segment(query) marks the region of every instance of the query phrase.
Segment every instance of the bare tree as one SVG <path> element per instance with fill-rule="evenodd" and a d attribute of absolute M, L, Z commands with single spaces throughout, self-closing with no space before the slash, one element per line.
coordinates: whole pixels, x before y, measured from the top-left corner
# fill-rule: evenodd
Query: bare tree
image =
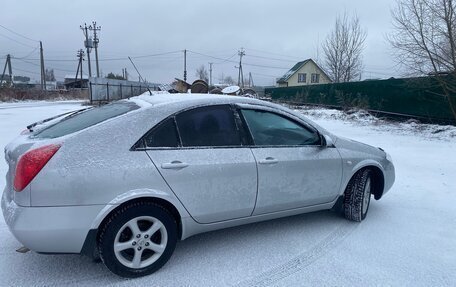
<path fill-rule="evenodd" d="M 223 83 L 227 85 L 235 85 L 236 83 L 236 82 L 231 76 L 227 76 L 223 78 Z"/>
<path fill-rule="evenodd" d="M 398 0 L 396 9 L 392 11 L 393 18 L 394 32 L 387 38 L 394 49 L 396 58 L 400 64 L 404 65 L 410 70 L 412 74 L 424 74 L 454 71 L 456 67 L 455 49 L 456 45 L 455 40 L 455 28 L 456 22 L 455 6 L 452 0 Z"/>
<path fill-rule="evenodd" d="M 394 50 L 394 54 L 398 63 L 404 66 L 408 69 L 410 75 L 434 75 L 442 88 L 449 103 L 450 109 L 456 118 L 456 98 L 453 96 L 456 92 L 455 76 L 456 66 L 456 4 L 451 0 L 397 0 L 397 6 L 392 12 L 394 28 L 394 32 L 387 37 Z"/>
<path fill-rule="evenodd" d="M 325 68 L 334 82 L 348 82 L 360 78 L 363 69 L 362 54 L 364 47 L 364 43 L 367 36 L 367 32 L 361 28 L 359 18 L 355 15 L 351 17 L 346 13 L 337 17 L 334 28 L 327 37 L 322 46 L 325 58 Z"/>
<path fill-rule="evenodd" d="M 204 65 L 201 65 L 196 71 L 196 78 L 204 80 L 207 84 L 209 80 L 208 73 Z"/>

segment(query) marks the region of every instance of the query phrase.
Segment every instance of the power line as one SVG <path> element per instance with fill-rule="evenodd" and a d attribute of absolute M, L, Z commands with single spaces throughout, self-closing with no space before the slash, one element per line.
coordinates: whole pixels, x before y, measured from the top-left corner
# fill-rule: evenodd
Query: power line
<path fill-rule="evenodd" d="M 247 55 L 247 57 L 258 58 L 262 59 L 266 59 L 278 61 L 289 62 L 294 62 L 295 64 L 296 60 L 291 60 L 276 58 L 269 57 L 259 56 L 249 55 L 251 54 Z"/>
<path fill-rule="evenodd" d="M 226 62 L 237 63 L 239 62 L 232 60 L 228 60 L 231 58 L 235 56 L 232 56 L 228 58 L 224 59 L 222 58 L 209 55 L 193 51 L 189 50 L 186 51 L 193 53 L 194 54 L 195 54 L 211 58 L 223 61 Z M 238 55 L 238 53 L 234 54 L 237 55 Z"/>
<path fill-rule="evenodd" d="M 260 76 L 265 77 L 276 78 L 280 77 L 276 75 L 271 75 L 258 73 L 254 73 L 252 72 L 251 74 Z"/>
<path fill-rule="evenodd" d="M 50 69 L 58 71 L 67 72 L 73 73 L 75 71 L 73 70 L 68 70 L 51 67 L 53 68 Z"/>
<path fill-rule="evenodd" d="M 248 63 L 244 63 L 244 65 L 258 67 L 264 68 L 277 69 L 288 70 L 291 68 L 289 67 L 281 67 L 273 66 L 263 65 Z"/>
<path fill-rule="evenodd" d="M 17 43 L 30 48 L 35 48 L 35 47 L 21 42 L 14 39 L 5 35 L 1 34 L 0 35 L 1 36 L 10 40 Z"/>
<path fill-rule="evenodd" d="M 0 24 L 0 28 L 1 27 L 14 34 L 28 40 L 35 42 L 40 42 L 37 40 L 35 40 L 23 35 L 8 28 Z"/>
<path fill-rule="evenodd" d="M 206 54 L 194 51 L 188 50 L 186 51 L 199 55 L 204 56 L 215 59 L 238 64 L 238 62 L 233 60 L 225 59 L 224 59 Z M 282 69 L 287 70 L 291 68 L 289 67 L 281 67 L 264 65 L 249 63 L 243 63 L 243 65 L 258 67 L 265 68 L 278 69 Z"/>
<path fill-rule="evenodd" d="M 26 70 L 23 70 L 15 67 L 14 69 L 15 71 L 18 70 L 16 71 L 26 72 L 27 73 L 40 75 L 40 73 Z"/>
<path fill-rule="evenodd" d="M 133 59 L 142 58 L 153 57 L 165 55 L 177 53 L 181 53 L 183 51 L 172 51 L 174 52 L 169 52 L 156 54 L 144 55 L 139 56 L 135 56 L 129 57 Z M 128 60 L 128 57 L 120 57 L 118 58 L 111 58 L 99 59 L 99 61 L 113 61 Z"/>
<path fill-rule="evenodd" d="M 13 56 L 12 55 L 12 59 L 18 60 L 35 66 L 39 66 L 41 65 L 31 62 L 27 61 L 22 58 L 16 58 Z"/>
<path fill-rule="evenodd" d="M 70 59 L 72 60 L 68 59 L 46 59 L 46 61 L 57 62 L 74 62 L 78 60 Z M 38 58 L 27 58 L 27 60 L 34 61 L 39 61 L 42 59 Z"/>
<path fill-rule="evenodd" d="M 132 57 L 130 57 L 136 59 L 139 58 L 153 57 L 157 56 L 166 55 L 170 54 L 179 53 L 183 52 L 180 50 L 176 51 L 174 51 L 161 53 L 155 54 L 144 55 Z"/>
<path fill-rule="evenodd" d="M 287 55 L 278 53 L 271 52 L 260 50 L 255 49 L 247 48 L 248 50 L 255 51 L 261 53 L 263 53 L 273 55 L 285 57 L 290 58 L 292 58 L 296 60 L 302 59 L 300 57 L 292 56 Z"/>
<path fill-rule="evenodd" d="M 231 56 L 220 62 L 214 63 L 212 64 L 218 65 L 224 63 L 228 61 L 232 58 L 238 54 L 239 53 L 236 53 Z"/>
<path fill-rule="evenodd" d="M 34 63 L 20 58 L 10 57 L 13 59 L 18 60 L 25 63 L 36 66 L 40 67 L 42 65 Z M 63 69 L 52 67 L 50 69 L 58 71 L 67 72 L 73 73 L 75 71 L 73 70 L 69 70 Z"/>
<path fill-rule="evenodd" d="M 155 54 L 151 54 L 145 55 L 135 56 L 131 57 L 132 59 L 143 58 L 160 56 L 165 55 L 173 54 L 177 53 L 181 53 L 183 51 L 171 51 L 173 52 L 168 52 Z M 117 58 L 109 58 L 99 59 L 99 61 L 114 61 L 127 60 L 128 62 L 128 57 L 121 57 Z M 74 62 L 78 60 L 70 59 L 46 59 L 46 61 L 59 62 Z M 32 60 L 37 61 L 41 59 L 36 58 L 31 58 L 27 60 Z"/>
<path fill-rule="evenodd" d="M 37 47 L 36 47 L 30 52 L 25 56 L 20 57 L 16 57 L 12 56 L 11 57 L 15 59 L 25 59 L 27 58 L 35 52 L 39 47 L 38 45 Z M 6 59 L 6 56 L 2 57 L 0 57 L 0 59 Z"/>
<path fill-rule="evenodd" d="M 37 47 L 36 47 L 29 53 L 25 56 L 21 57 L 18 58 L 23 59 L 24 59 L 32 55 L 39 47 L 38 45 Z"/>

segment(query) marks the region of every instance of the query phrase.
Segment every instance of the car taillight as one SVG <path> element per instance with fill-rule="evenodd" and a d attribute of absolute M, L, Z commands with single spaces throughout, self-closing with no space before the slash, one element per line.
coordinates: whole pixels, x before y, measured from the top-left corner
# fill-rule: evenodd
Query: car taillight
<path fill-rule="evenodd" d="M 17 165 L 16 170 L 14 181 L 14 187 L 15 191 L 19 192 L 23 190 L 33 179 L 41 170 L 52 157 L 59 149 L 62 146 L 58 145 L 53 144 L 45 146 L 29 151 L 21 156 Z"/>

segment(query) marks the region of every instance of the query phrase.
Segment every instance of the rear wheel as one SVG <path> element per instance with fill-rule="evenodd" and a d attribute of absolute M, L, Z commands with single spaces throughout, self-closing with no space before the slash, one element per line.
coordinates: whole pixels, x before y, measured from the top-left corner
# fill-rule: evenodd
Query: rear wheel
<path fill-rule="evenodd" d="M 366 216 L 369 208 L 371 193 L 371 171 L 368 169 L 364 169 L 357 172 L 350 181 L 346 189 L 344 197 L 344 213 L 346 218 L 350 220 L 359 222 L 363 220 Z"/>
<path fill-rule="evenodd" d="M 174 251 L 177 240 L 177 229 L 175 220 L 166 209 L 153 203 L 145 202 L 141 203 L 133 203 L 122 208 L 110 216 L 106 223 L 103 227 L 99 239 L 99 250 L 101 259 L 110 271 L 120 276 L 132 278 L 147 275 L 156 271 L 166 263 Z"/>

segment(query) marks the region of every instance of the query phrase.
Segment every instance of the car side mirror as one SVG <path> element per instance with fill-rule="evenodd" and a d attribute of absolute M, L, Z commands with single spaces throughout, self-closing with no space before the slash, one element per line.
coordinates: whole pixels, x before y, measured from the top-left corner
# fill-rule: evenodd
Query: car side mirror
<path fill-rule="evenodd" d="M 325 147 L 334 147 L 334 142 L 332 138 L 328 135 L 321 135 L 322 141 L 322 146 Z"/>

